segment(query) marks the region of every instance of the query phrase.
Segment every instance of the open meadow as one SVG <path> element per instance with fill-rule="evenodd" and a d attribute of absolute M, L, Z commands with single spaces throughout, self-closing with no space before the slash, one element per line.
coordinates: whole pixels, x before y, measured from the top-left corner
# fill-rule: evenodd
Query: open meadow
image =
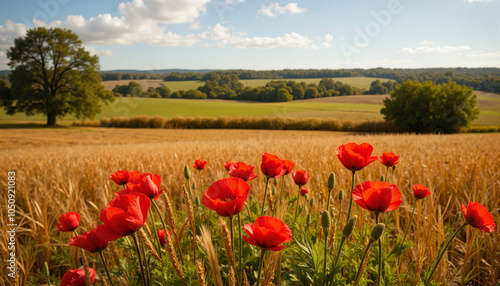
<path fill-rule="evenodd" d="M 127 117 L 140 115 L 161 116 L 168 118 L 176 116 L 190 117 L 201 116 L 211 116 L 215 117 L 226 116 L 236 117 L 240 116 L 270 116 L 304 118 L 333 118 L 341 120 L 364 121 L 383 121 L 383 116 L 379 113 L 383 105 L 383 99 L 389 95 L 354 95 L 347 96 L 330 97 L 283 102 L 266 103 L 260 102 L 249 102 L 226 100 L 173 99 L 135 98 L 118 98 L 111 104 L 102 106 L 102 112 L 95 118 Z M 495 125 L 500 126 L 500 95 L 492 93 L 475 92 L 478 96 L 478 106 L 480 110 L 479 118 L 471 124 L 475 125 Z M 12 116 L 6 115 L 4 111 L 0 109 L 0 124 L 30 121 L 44 122 L 47 118 L 40 114 L 28 117 L 19 113 Z M 68 124 L 77 119 L 73 116 L 67 116 L 59 120 Z"/>
<path fill-rule="evenodd" d="M 497 224 L 500 220 L 500 145 L 500 134 L 414 135 L 374 135 L 350 133 L 299 131 L 124 129 L 102 128 L 67 128 L 43 129 L 0 129 L 0 180 L 3 189 L 7 188 L 7 172 L 15 172 L 18 267 L 20 274 L 20 285 L 44 285 L 43 263 L 48 261 L 53 282 L 70 268 L 80 265 L 78 248 L 67 246 L 70 234 L 57 231 L 56 225 L 59 215 L 75 210 L 81 215 L 79 233 L 94 228 L 99 220 L 100 211 L 120 188 L 109 179 L 110 174 L 118 170 L 136 170 L 158 174 L 161 179 L 161 186 L 170 197 L 176 211 L 178 224 L 186 226 L 181 193 L 186 183 L 183 173 L 184 166 L 189 166 L 193 175 L 192 182 L 198 182 L 198 172 L 191 166 L 197 158 L 209 161 L 203 173 L 203 190 L 218 179 L 226 178 L 227 174 L 222 164 L 226 161 L 242 161 L 254 166 L 258 178 L 249 182 L 251 195 L 247 200 L 247 205 L 261 205 L 264 191 L 264 178 L 260 170 L 261 154 L 267 152 L 296 163 L 294 170 L 305 169 L 311 174 L 307 187 L 315 204 L 306 208 L 312 219 L 308 232 L 321 238 L 319 213 L 326 208 L 328 174 L 335 172 L 336 184 L 331 196 L 334 213 L 340 210 L 338 195 L 342 188 L 348 197 L 351 184 L 351 172 L 346 170 L 338 160 L 334 150 L 339 146 L 351 142 L 373 144 L 375 157 L 385 152 L 393 152 L 401 156 L 396 171 L 387 178 L 399 187 L 403 203 L 395 211 L 382 214 L 387 226 L 387 248 L 391 248 L 396 237 L 401 236 L 408 225 L 415 200 L 411 188 L 414 184 L 422 184 L 430 188 L 432 194 L 419 202 L 408 238 L 414 244 L 401 258 L 401 272 L 421 275 L 438 254 L 439 245 L 449 233 L 464 221 L 463 215 L 454 223 L 455 216 L 460 210 L 460 205 L 472 201 L 481 203 L 491 212 Z M 434 280 L 440 282 L 476 285 L 495 285 L 500 278 L 500 232 L 497 227 L 493 233 L 485 233 L 469 226 L 464 228 L 455 239 L 437 269 Z M 386 172 L 385 167 L 377 161 L 356 173 L 356 184 L 369 180 L 378 180 Z M 354 203 L 352 212 L 359 216 L 356 226 L 357 236 L 363 237 L 374 223 L 374 217 Z M 298 189 L 289 174 L 284 180 L 285 202 L 292 203 Z M 190 250 L 190 231 L 185 229 L 184 238 L 180 238 L 183 249 Z M 5 253 L 9 234 L 3 231 L 0 243 L 0 249 Z M 282 264 L 287 265 L 293 262 L 293 255 L 285 249 Z M 303 211 L 299 214 L 300 228 L 292 231 L 298 234 L 306 223 L 305 215 Z M 345 219 L 349 200 L 344 198 L 341 217 L 341 225 Z M 89 254 L 93 269 L 99 269 L 100 259 Z M 107 248 L 103 253 L 111 266 L 115 265 Z M 4 259 L 0 263 L 2 278 L 6 275 L 6 263 Z M 223 253 L 221 239 L 214 239 L 218 252 Z M 202 214 L 204 206 L 195 204 L 195 214 Z M 294 214 L 288 214 L 284 220 L 291 225 Z M 130 253 L 120 248 L 120 257 L 128 257 Z M 413 280 L 405 276 L 404 285 L 413 285 Z M 252 222 L 244 210 L 243 223 Z M 1 212 L 1 222 L 7 221 L 6 212 Z M 247 262 L 255 270 L 257 260 Z M 1 198 L 5 203 L 7 192 L 1 192 Z M 158 200 L 160 209 L 164 209 L 163 200 Z M 254 277 L 250 267 L 245 274 Z M 222 272 L 227 274 L 228 268 L 221 268 Z M 203 222 L 197 219 L 197 228 Z M 283 275 L 288 271 L 284 265 Z M 245 246 L 245 252 L 252 249 Z"/>

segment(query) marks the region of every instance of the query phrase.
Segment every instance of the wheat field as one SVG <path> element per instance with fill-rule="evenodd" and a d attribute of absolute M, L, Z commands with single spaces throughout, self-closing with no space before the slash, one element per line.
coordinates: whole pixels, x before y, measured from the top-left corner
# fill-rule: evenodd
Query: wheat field
<path fill-rule="evenodd" d="M 259 179 L 249 182 L 254 200 L 262 200 L 263 180 L 259 168 L 263 151 L 295 162 L 295 170 L 304 169 L 311 173 L 308 188 L 315 200 L 314 211 L 318 213 L 326 207 L 327 179 L 331 172 L 336 173 L 337 183 L 332 195 L 333 206 L 338 209 L 337 195 L 340 189 L 350 190 L 350 172 L 344 169 L 335 155 L 335 148 L 349 142 L 373 144 L 375 157 L 385 152 L 393 152 L 401 156 L 398 166 L 393 176 L 388 178 L 401 189 L 403 203 L 399 209 L 388 215 L 392 216 L 395 224 L 393 231 L 404 230 L 408 223 L 414 202 L 411 186 L 418 183 L 429 187 L 433 194 L 419 203 L 409 238 L 415 245 L 403 256 L 402 265 L 414 265 L 416 271 L 422 271 L 437 255 L 437 251 L 462 204 L 473 200 L 482 204 L 492 213 L 497 225 L 500 219 L 500 134 L 418 135 L 379 135 L 329 132 L 289 131 L 209 130 L 81 129 L 55 130 L 1 130 L 0 179 L 3 191 L 0 196 L 3 204 L 7 204 L 7 172 L 16 172 L 17 263 L 19 274 L 18 285 L 27 285 L 29 277 L 41 277 L 43 263 L 48 260 L 52 272 L 62 276 L 61 268 L 68 269 L 67 262 L 57 261 L 57 254 L 70 248 L 64 243 L 71 237 L 56 231 L 55 225 L 60 215 L 70 211 L 78 211 L 81 216 L 80 226 L 84 229 L 92 229 L 99 220 L 100 211 L 118 189 L 108 176 L 116 170 L 137 170 L 159 174 L 163 184 L 178 209 L 181 202 L 180 190 L 185 183 L 183 169 L 185 165 L 191 166 L 197 158 L 209 161 L 203 177 L 205 187 L 217 180 L 227 176 L 222 164 L 226 161 L 242 161 L 254 166 Z M 472 275 L 474 284 L 493 285 L 500 279 L 500 234 L 497 227 L 490 235 L 467 226 L 453 242 L 434 277 L 436 281 L 450 282 L 461 276 Z M 368 180 L 378 180 L 385 172 L 385 167 L 377 161 L 356 174 L 356 184 Z M 361 216 L 357 227 L 373 222 L 373 218 L 364 213 L 355 205 L 353 211 Z M 10 285 L 6 276 L 6 261 L 0 261 L 1 285 Z M 2 253 L 7 253 L 7 234 L 4 230 L 1 234 L 0 247 Z M 291 178 L 285 178 L 285 191 L 295 194 L 296 189 Z M 3 224 L 7 219 L 7 212 L 1 211 L 0 218 Z M 344 216 L 348 208 L 344 205 Z"/>

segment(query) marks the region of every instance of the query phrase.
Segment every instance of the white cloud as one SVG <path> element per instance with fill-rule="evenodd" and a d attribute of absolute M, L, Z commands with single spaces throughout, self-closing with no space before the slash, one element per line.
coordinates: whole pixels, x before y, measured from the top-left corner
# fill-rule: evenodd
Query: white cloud
<path fill-rule="evenodd" d="M 11 20 L 7 20 L 4 24 L 5 25 L 0 25 L 0 50 L 4 51 L 11 47 L 14 43 L 14 39 L 20 37 L 24 36 L 29 28 L 25 25 L 21 23 L 15 23 Z"/>
<path fill-rule="evenodd" d="M 237 48 L 243 49 L 248 48 L 261 48 L 268 49 L 288 47 L 301 48 L 317 48 L 313 45 L 313 41 L 307 37 L 296 33 L 288 33 L 281 37 L 233 37 L 231 40 L 231 44 Z"/>
<path fill-rule="evenodd" d="M 432 41 L 425 40 L 419 43 L 419 44 L 423 46 L 433 45 L 435 43 Z"/>
<path fill-rule="evenodd" d="M 109 56 L 114 56 L 114 54 L 112 51 L 108 50 L 98 50 L 94 47 L 86 46 L 83 48 L 88 51 L 91 55 L 104 56 L 104 57 Z"/>
<path fill-rule="evenodd" d="M 277 17 L 278 14 L 299 14 L 304 12 L 308 10 L 305 8 L 300 8 L 297 3 L 293 3 L 291 2 L 284 6 L 279 6 L 281 5 L 277 2 L 266 5 L 268 6 L 262 5 L 262 6 L 260 10 L 258 10 L 258 14 L 267 16 L 272 17 Z"/>
<path fill-rule="evenodd" d="M 142 0 L 135 0 L 128 2 L 120 3 L 118 7 L 119 12 L 120 12 L 129 24 L 137 24 L 143 21 L 148 20 L 168 24 L 193 22 L 193 20 L 199 17 L 200 13 L 204 13 L 206 9 L 205 5 L 211 1 L 209 0 L 186 0 L 182 1 L 172 0 L 148 0 L 147 3 Z"/>
<path fill-rule="evenodd" d="M 446 53 L 457 53 L 471 50 L 472 49 L 468 46 L 448 46 L 438 47 L 423 46 L 415 48 L 405 47 L 400 50 L 400 53 L 413 54 L 420 54 L 439 53 L 439 54 Z"/>
<path fill-rule="evenodd" d="M 467 55 L 467 57 L 472 58 L 500 58 L 500 51 L 495 52 L 491 52 L 487 53 L 488 52 L 477 51 L 479 52 L 470 53 L 472 54 Z"/>
<path fill-rule="evenodd" d="M 464 2 L 474 3 L 475 2 L 491 2 L 494 0 L 464 0 Z"/>
<path fill-rule="evenodd" d="M 245 0 L 225 0 L 225 4 L 231 5 L 232 4 L 239 3 L 243 3 L 247 1 Z"/>

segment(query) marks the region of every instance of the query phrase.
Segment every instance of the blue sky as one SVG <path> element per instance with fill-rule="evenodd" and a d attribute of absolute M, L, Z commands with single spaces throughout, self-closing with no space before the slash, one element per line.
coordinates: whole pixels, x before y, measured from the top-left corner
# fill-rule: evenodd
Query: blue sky
<path fill-rule="evenodd" d="M 89 51 L 100 56 L 101 70 L 124 69 L 139 69 L 143 70 L 176 68 L 199 69 L 254 69 L 258 70 L 291 68 L 366 68 L 379 67 L 402 68 L 437 67 L 500 67 L 500 0 L 314 0 L 304 1 L 222 0 L 132 0 L 128 1 L 100 0 L 0 0 L 0 69 L 8 69 L 6 52 L 16 38 L 24 35 L 27 29 L 37 26 L 69 28 L 78 34 Z"/>

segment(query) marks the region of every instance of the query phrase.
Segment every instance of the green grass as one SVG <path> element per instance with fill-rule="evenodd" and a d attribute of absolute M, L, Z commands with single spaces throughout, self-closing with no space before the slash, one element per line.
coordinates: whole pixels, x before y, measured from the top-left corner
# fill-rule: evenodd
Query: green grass
<path fill-rule="evenodd" d="M 383 105 L 373 104 L 341 103 L 307 100 L 277 103 L 244 102 L 216 100 L 163 99 L 133 98 L 117 98 L 112 104 L 102 106 L 102 113 L 95 118 L 127 117 L 139 115 L 162 116 L 169 118 L 176 116 L 267 116 L 306 117 L 349 119 L 354 121 L 383 120 L 380 110 Z M 500 125 L 500 110 L 499 106 L 485 105 L 480 110 L 479 119 L 472 123 L 482 125 Z M 46 117 L 42 115 L 27 117 L 23 114 L 17 114 L 13 116 L 6 115 L 0 108 L 0 125 L 6 126 L 19 123 L 23 121 L 35 121 L 46 122 Z M 73 115 L 58 119 L 58 124 L 65 124 L 76 119 Z"/>
<path fill-rule="evenodd" d="M 203 81 L 194 80 L 192 81 L 166 81 L 162 82 L 163 85 L 167 87 L 172 91 L 187 90 L 185 91 L 192 89 L 196 89 L 199 87 L 204 85 Z"/>
<path fill-rule="evenodd" d="M 371 83 L 377 79 L 384 81 L 390 81 L 390 79 L 379 78 L 357 77 L 342 77 L 338 78 L 331 78 L 335 81 L 339 81 L 343 83 L 351 85 L 354 87 L 360 88 L 369 89 Z M 262 79 L 240 80 L 240 81 L 244 86 L 255 87 L 265 86 L 268 82 L 281 80 L 288 81 L 305 82 L 308 84 L 312 83 L 319 84 L 321 78 L 310 78 L 302 79 Z M 161 83 L 173 91 L 195 89 L 199 87 L 204 85 L 204 81 L 166 81 Z"/>
<path fill-rule="evenodd" d="M 360 88 L 369 89 L 372 82 L 378 79 L 382 81 L 393 81 L 389 79 L 380 78 L 358 77 L 341 77 L 339 78 L 331 78 L 335 81 L 339 81 L 343 83 L 351 85 L 354 87 Z M 268 82 L 281 80 L 286 81 L 306 82 L 308 84 L 312 83 L 319 84 L 322 78 L 309 78 L 303 79 L 300 78 L 296 79 L 270 79 L 240 80 L 245 86 L 254 87 L 265 86 Z"/>

